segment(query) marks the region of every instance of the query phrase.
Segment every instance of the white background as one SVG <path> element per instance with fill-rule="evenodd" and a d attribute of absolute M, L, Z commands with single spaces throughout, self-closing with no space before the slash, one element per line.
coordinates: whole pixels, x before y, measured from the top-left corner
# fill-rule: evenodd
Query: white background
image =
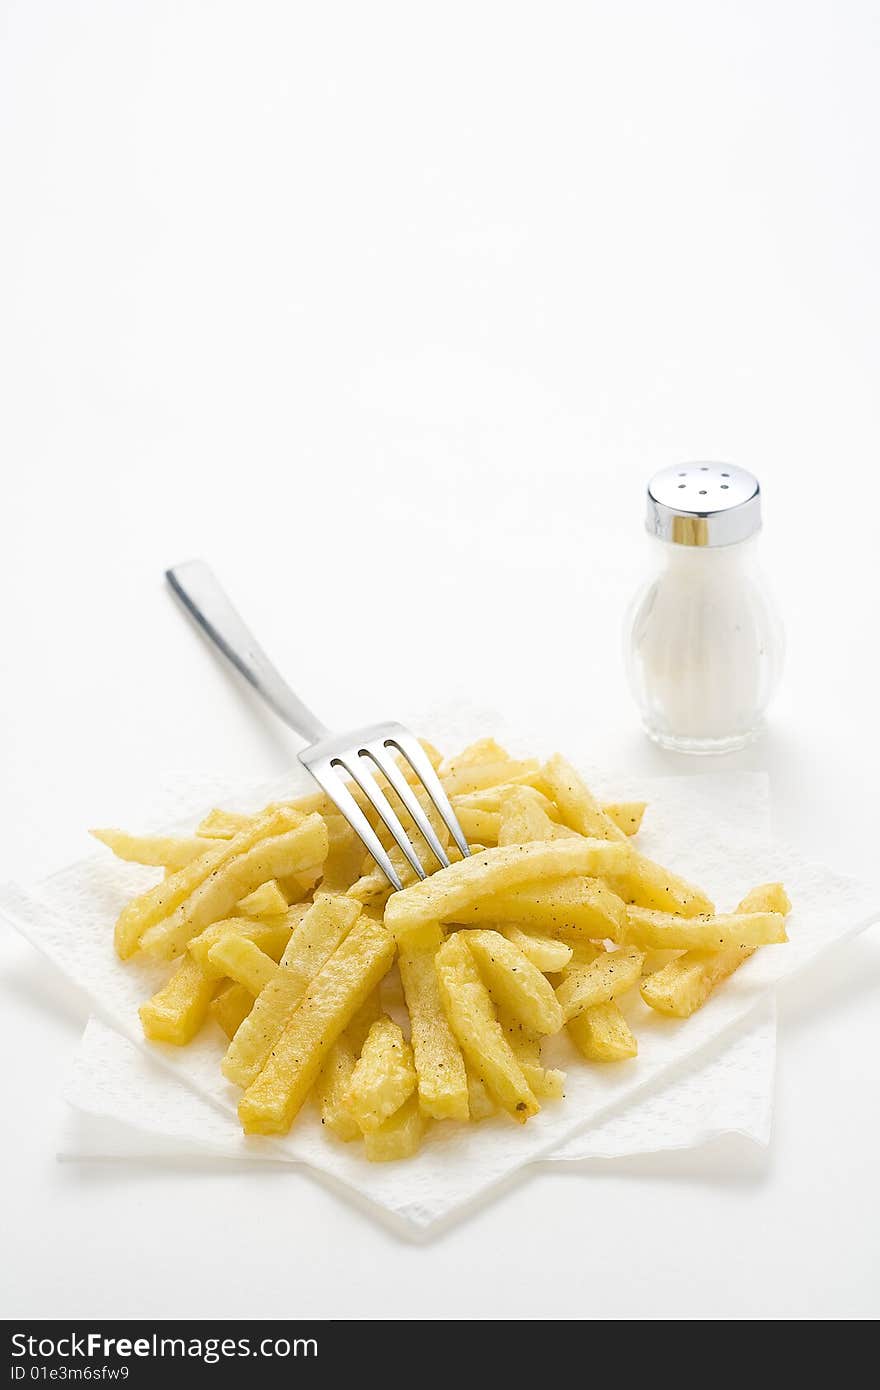
<path fill-rule="evenodd" d="M 284 769 L 298 745 L 199 644 L 163 589 L 163 567 L 198 553 L 212 561 L 293 683 L 331 723 L 359 722 L 459 696 L 531 721 L 580 710 L 610 770 L 704 770 L 648 746 L 625 691 L 617 634 L 641 559 L 642 486 L 655 468 L 694 457 L 731 459 L 758 472 L 766 493 L 764 553 L 789 625 L 789 666 L 767 739 L 723 766 L 769 768 L 781 831 L 843 870 L 876 872 L 878 496 L 880 6 L 875 3 L 792 3 L 355 4 L 188 0 L 5 0 L 1 7 L 2 201 L 0 672 L 1 873 L 21 879 L 86 851 L 85 826 L 120 819 L 165 768 L 237 771 L 249 779 Z M 143 1165 L 58 1166 L 59 1086 L 85 1013 L 61 981 L 5 930 L 0 942 L 4 1141 L 0 1147 L 3 1309 L 7 1316 L 864 1317 L 878 1315 L 878 932 L 857 942 L 784 993 L 776 1130 L 767 1158 L 733 1149 L 534 1175 L 427 1246 L 408 1245 L 305 1175 Z"/>

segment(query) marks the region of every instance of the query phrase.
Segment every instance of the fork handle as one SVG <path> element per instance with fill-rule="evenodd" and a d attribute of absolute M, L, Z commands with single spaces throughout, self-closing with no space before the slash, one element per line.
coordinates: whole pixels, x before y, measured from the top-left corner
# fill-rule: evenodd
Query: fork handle
<path fill-rule="evenodd" d="M 286 724 L 312 744 L 326 737 L 330 732 L 285 682 L 244 622 L 208 565 L 199 559 L 175 566 L 166 571 L 166 579 L 192 619 Z"/>

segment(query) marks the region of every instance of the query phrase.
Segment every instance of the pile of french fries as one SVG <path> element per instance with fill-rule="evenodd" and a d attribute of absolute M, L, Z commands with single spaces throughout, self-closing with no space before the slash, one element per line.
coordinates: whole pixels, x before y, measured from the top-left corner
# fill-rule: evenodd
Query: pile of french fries
<path fill-rule="evenodd" d="M 524 1123 L 547 1101 L 562 1100 L 566 1074 L 543 1063 L 542 1041 L 564 1031 L 587 1063 L 622 1062 L 637 1056 L 637 1041 L 618 1001 L 633 989 L 652 1010 L 685 1019 L 759 947 L 784 942 L 790 904 L 781 883 L 766 884 L 749 892 L 732 913 L 718 914 L 706 893 L 641 854 L 634 844 L 645 803 L 598 803 L 573 767 L 558 755 L 544 763 L 514 759 L 492 739 L 483 739 L 447 761 L 426 744 L 473 852 L 463 860 L 422 787 L 416 792 L 453 862 L 419 881 L 356 786 L 351 788 L 389 850 L 405 887 L 394 892 L 351 828 L 322 794 L 270 805 L 254 816 L 214 809 L 189 838 L 136 837 L 114 829 L 92 832 L 123 859 L 164 868 L 165 877 L 126 906 L 115 926 L 115 946 L 120 958 L 169 961 L 168 982 L 139 1009 L 144 1034 L 156 1042 L 183 1047 L 209 1024 L 227 1035 L 222 1074 L 241 1091 L 239 1119 L 248 1134 L 285 1134 L 311 1094 L 326 1128 L 341 1142 L 361 1140 L 370 1161 L 400 1159 L 415 1154 L 433 1121 L 474 1122 L 500 1111 Z M 434 857 L 391 788 L 384 786 L 426 866 Z"/>

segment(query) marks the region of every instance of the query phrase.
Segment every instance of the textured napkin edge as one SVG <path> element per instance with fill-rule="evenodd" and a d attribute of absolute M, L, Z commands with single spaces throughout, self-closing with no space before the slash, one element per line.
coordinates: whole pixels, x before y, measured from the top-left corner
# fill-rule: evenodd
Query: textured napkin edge
<path fill-rule="evenodd" d="M 625 1140 L 608 1140 L 588 1152 L 565 1152 L 577 1148 L 577 1140 L 614 1129 L 618 1117 L 613 1115 L 588 1125 L 582 1134 L 566 1140 L 555 1150 L 533 1161 L 542 1164 L 589 1162 L 593 1159 L 640 1155 L 693 1148 L 732 1132 L 765 1148 L 769 1140 L 772 1122 L 773 1088 L 776 1060 L 776 1002 L 774 996 L 761 999 L 735 1030 L 741 1035 L 711 1051 L 717 1056 L 691 1058 L 691 1065 L 682 1069 L 699 1075 L 723 1060 L 729 1051 L 758 1038 L 764 1067 L 760 1089 L 760 1112 L 749 1126 L 731 1117 L 732 1106 L 723 1092 L 720 1118 L 709 1117 L 700 1128 L 691 1129 L 687 1137 L 668 1137 L 649 1147 Z M 80 1080 L 89 1061 L 90 1043 L 96 1032 L 104 1032 L 126 1053 L 129 1049 L 142 1062 L 155 1065 L 131 1040 L 92 1016 L 88 1021 L 70 1064 L 62 1089 L 62 1098 L 71 1110 L 118 1128 L 121 1133 L 140 1136 L 167 1148 L 177 1143 L 182 1157 L 194 1150 L 227 1161 L 281 1162 L 292 1165 L 312 1167 L 298 1157 L 259 1150 L 249 1155 L 235 1154 L 222 1144 L 201 1137 L 194 1131 L 183 1139 L 169 1132 L 119 1114 L 89 1096 L 89 1083 Z M 687 1085 L 688 1077 L 671 1077 L 656 1087 L 649 1097 L 634 1097 L 630 1104 L 620 1104 L 621 1118 L 654 1103 L 671 1090 Z M 114 1158 L 113 1153 L 66 1152 L 62 1146 L 57 1155 L 60 1160 Z M 195 1094 L 184 1079 L 173 1077 L 170 1082 L 189 1097 L 196 1095 L 198 1105 L 219 1113 L 207 1099 Z M 141 1157 L 135 1149 L 124 1157 Z M 163 1071 L 163 1081 L 170 1080 Z"/>

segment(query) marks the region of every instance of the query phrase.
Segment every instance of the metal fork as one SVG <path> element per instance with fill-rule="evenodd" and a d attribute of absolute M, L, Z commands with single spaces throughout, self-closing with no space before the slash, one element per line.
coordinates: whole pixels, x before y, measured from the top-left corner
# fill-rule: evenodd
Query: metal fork
<path fill-rule="evenodd" d="M 448 867 L 450 860 L 428 817 L 401 770 L 396 755 L 402 755 L 426 791 L 463 856 L 471 851 L 438 776 L 417 738 L 401 724 L 388 722 L 334 736 L 286 684 L 245 624 L 207 564 L 196 559 L 166 570 L 167 581 L 193 620 L 286 724 L 311 743 L 297 756 L 352 827 L 396 891 L 404 886 L 379 838 L 337 769 L 343 770 L 359 786 L 420 880 L 428 876 L 401 822 L 378 783 L 373 769 L 383 774 L 414 821 L 440 866 Z"/>

